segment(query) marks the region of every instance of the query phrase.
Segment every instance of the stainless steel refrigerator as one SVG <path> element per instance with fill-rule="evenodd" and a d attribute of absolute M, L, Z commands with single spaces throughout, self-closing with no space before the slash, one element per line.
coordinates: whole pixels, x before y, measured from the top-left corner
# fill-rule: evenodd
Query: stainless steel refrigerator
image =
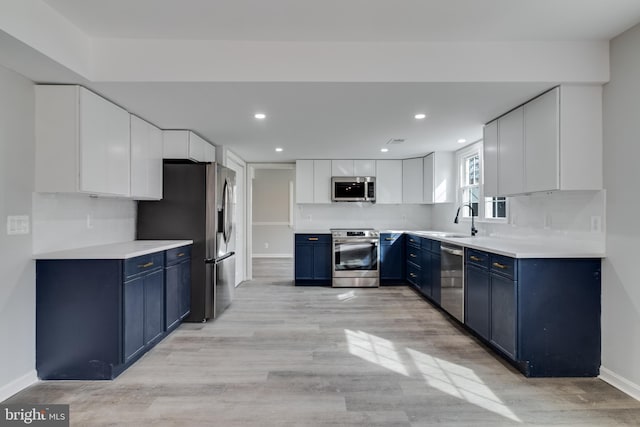
<path fill-rule="evenodd" d="M 191 267 L 191 311 L 187 321 L 199 322 L 218 317 L 232 302 L 235 286 L 235 224 L 234 220 L 235 190 L 235 172 L 215 163 L 196 163 L 184 161 L 165 161 L 163 168 L 163 199 L 159 201 L 142 201 L 138 203 L 137 228 L 137 238 L 141 240 L 156 239 L 193 239 Z"/>

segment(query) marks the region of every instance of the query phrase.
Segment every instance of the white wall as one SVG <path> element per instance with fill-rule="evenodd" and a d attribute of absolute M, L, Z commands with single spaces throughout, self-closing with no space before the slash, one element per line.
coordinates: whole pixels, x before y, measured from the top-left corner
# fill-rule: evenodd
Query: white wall
<path fill-rule="evenodd" d="M 35 265 L 31 259 L 32 251 L 32 235 L 7 235 L 5 225 L 7 215 L 31 215 L 31 195 L 34 188 L 34 160 L 35 156 L 34 115 L 34 96 L 33 83 L 0 66 L 0 143 L 0 278 L 0 372 L 0 402 L 36 380 L 35 367 Z"/>
<path fill-rule="evenodd" d="M 536 193 L 529 195 L 510 197 L 508 201 L 508 219 L 506 223 L 490 222 L 476 222 L 476 227 L 479 231 L 479 235 L 486 235 L 499 237 L 561 239 L 576 239 L 580 240 L 594 250 L 603 250 L 605 242 L 605 213 L 606 191 L 564 191 L 562 192 Z M 455 204 L 434 205 L 432 227 L 437 230 L 452 231 L 466 234 L 470 233 L 470 221 L 465 219 L 458 224 L 453 224 L 457 208 Z M 592 231 L 591 225 L 593 217 L 599 217 L 601 224 L 600 231 Z"/>
<path fill-rule="evenodd" d="M 38 253 L 133 240 L 135 239 L 136 212 L 136 202 L 128 200 L 104 198 L 93 198 L 85 195 L 39 193 L 33 193 L 33 252 Z"/>
<path fill-rule="evenodd" d="M 396 205 L 361 203 L 335 203 L 333 204 L 299 204 L 295 210 L 295 225 L 296 231 L 312 230 L 319 231 L 343 227 L 365 228 L 369 227 L 381 230 L 401 229 L 406 230 L 426 230 L 431 229 L 431 205 Z"/>
<path fill-rule="evenodd" d="M 253 197 L 252 210 L 252 249 L 253 257 L 293 256 L 293 230 L 290 226 L 289 198 L 290 184 L 295 181 L 295 169 L 256 169 L 254 173 L 252 198 Z"/>
<path fill-rule="evenodd" d="M 640 24 L 611 41 L 611 80 L 604 89 L 604 184 L 607 191 L 607 257 L 603 262 L 602 319 L 602 374 L 603 378 L 640 399 L 640 290 L 637 252 L 640 241 L 640 203 L 638 199 L 638 167 L 637 160 L 640 156 L 640 80 Z"/>

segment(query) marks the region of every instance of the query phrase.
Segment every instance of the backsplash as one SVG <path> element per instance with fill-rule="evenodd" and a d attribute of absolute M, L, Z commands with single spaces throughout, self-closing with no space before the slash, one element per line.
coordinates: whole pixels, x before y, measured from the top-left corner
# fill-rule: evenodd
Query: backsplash
<path fill-rule="evenodd" d="M 103 198 L 93 198 L 86 195 L 39 193 L 33 193 L 33 253 L 39 253 L 133 240 L 135 239 L 136 214 L 137 205 L 135 201 L 119 199 Z"/>
<path fill-rule="evenodd" d="M 583 241 L 604 248 L 605 236 L 605 213 L 606 191 L 560 191 L 509 197 L 508 218 L 507 223 L 491 222 L 476 222 L 480 235 L 500 237 L 527 238 L 569 238 Z M 452 223 L 458 206 L 452 204 L 434 205 L 432 229 L 468 233 L 470 228 L 468 221 L 463 221 L 459 224 Z"/>
<path fill-rule="evenodd" d="M 373 228 L 381 230 L 390 229 L 397 229 L 418 230 L 429 229 L 431 221 L 431 208 L 427 205 L 396 205 L 361 203 L 312 204 L 300 204 L 295 206 L 295 229 L 300 230 L 310 229 L 315 230 L 323 230 L 331 228 Z"/>

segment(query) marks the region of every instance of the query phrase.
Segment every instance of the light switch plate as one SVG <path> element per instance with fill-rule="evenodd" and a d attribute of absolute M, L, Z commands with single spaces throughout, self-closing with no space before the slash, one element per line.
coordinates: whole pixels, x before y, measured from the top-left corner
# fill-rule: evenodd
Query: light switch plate
<path fill-rule="evenodd" d="M 7 235 L 15 235 L 28 234 L 30 233 L 29 220 L 29 215 L 16 215 L 12 216 L 7 216 Z"/>

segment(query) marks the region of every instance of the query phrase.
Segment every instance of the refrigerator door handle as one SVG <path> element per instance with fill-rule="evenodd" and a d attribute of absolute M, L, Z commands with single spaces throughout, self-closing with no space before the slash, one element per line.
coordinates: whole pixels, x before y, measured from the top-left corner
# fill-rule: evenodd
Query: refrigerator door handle
<path fill-rule="evenodd" d="M 234 253 L 236 252 L 232 251 L 220 257 L 215 259 L 215 262 L 216 264 L 221 262 L 228 258 L 236 254 Z"/>
<path fill-rule="evenodd" d="M 204 260 L 205 264 L 214 264 L 216 263 L 216 259 L 214 258 L 207 258 Z"/>

